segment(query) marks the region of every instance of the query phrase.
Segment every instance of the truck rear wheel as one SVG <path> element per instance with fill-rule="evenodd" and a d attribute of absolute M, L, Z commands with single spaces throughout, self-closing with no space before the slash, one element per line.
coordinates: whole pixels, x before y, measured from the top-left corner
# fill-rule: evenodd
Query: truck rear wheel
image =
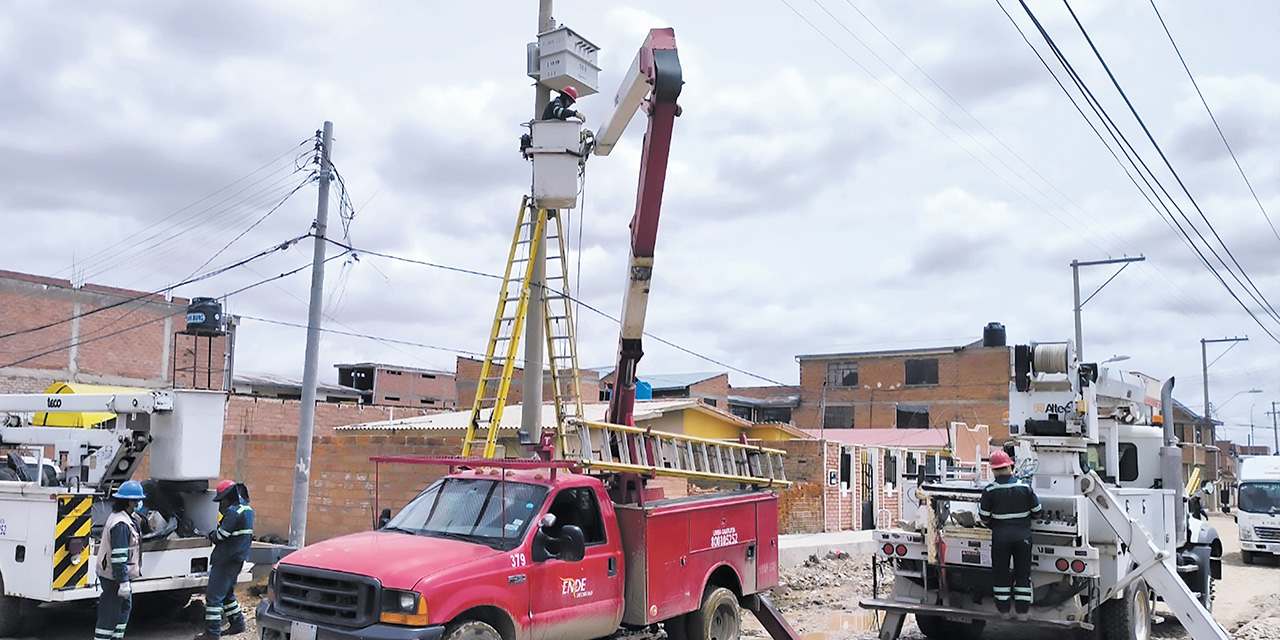
<path fill-rule="evenodd" d="M 921 615 L 916 615 L 916 623 L 922 633 L 932 640 L 979 640 L 985 627 L 985 620 L 977 619 L 967 622 L 949 620 L 941 616 Z"/>
<path fill-rule="evenodd" d="M 19 631 L 21 624 L 21 599 L 13 596 L 4 595 L 4 585 L 3 576 L 0 576 L 0 637 L 8 637 L 16 635 Z"/>
<path fill-rule="evenodd" d="M 721 587 L 717 587 L 706 592 L 700 609 L 688 614 L 687 640 L 738 640 L 741 628 L 741 618 L 737 597 L 731 590 Z"/>
<path fill-rule="evenodd" d="M 1150 640 L 1152 629 L 1150 593 L 1144 580 L 1138 578 L 1127 588 L 1123 598 L 1109 600 L 1100 606 L 1098 612 L 1098 623 L 1102 626 L 1101 640 Z"/>
<path fill-rule="evenodd" d="M 445 636 L 445 640 L 503 640 L 500 634 L 491 626 L 483 622 L 477 621 L 468 621 L 461 624 L 451 627 Z"/>

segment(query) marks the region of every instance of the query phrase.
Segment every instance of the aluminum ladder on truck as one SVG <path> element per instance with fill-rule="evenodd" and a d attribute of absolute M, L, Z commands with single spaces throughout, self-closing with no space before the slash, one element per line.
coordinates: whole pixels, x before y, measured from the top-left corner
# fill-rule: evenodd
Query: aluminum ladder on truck
<path fill-rule="evenodd" d="M 658 431 L 646 428 L 578 420 L 567 423 L 566 428 L 571 434 L 561 436 L 561 457 L 579 461 L 582 467 L 591 470 L 716 480 L 768 486 L 788 486 L 783 465 L 784 451 L 747 443 L 718 440 Z"/>
<path fill-rule="evenodd" d="M 561 227 L 561 214 L 542 208 L 534 209 L 526 195 L 522 200 L 492 329 L 481 371 L 462 452 L 463 457 L 474 456 L 474 448 L 482 448 L 481 458 L 495 458 L 498 433 L 514 371 L 517 354 L 531 295 L 530 283 L 536 254 L 545 246 L 547 271 L 544 300 L 545 332 L 554 402 L 558 424 L 565 424 L 582 416 L 581 386 L 577 359 L 565 243 Z"/>

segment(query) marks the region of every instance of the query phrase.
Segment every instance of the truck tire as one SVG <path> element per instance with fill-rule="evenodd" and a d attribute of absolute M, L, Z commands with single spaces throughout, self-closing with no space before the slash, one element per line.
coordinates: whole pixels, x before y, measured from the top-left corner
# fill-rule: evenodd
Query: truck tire
<path fill-rule="evenodd" d="M 1127 589 L 1121 598 L 1109 600 L 1100 606 L 1098 612 L 1098 623 L 1102 629 L 1101 640 L 1150 640 L 1152 635 L 1151 602 L 1149 591 L 1144 580 L 1136 579 Z"/>
<path fill-rule="evenodd" d="M 705 593 L 700 610 L 688 613 L 687 640 L 738 640 L 741 628 L 741 617 L 737 597 L 731 590 L 721 587 L 716 587 Z"/>
<path fill-rule="evenodd" d="M 922 633 L 932 640 L 979 640 L 985 627 L 985 620 L 976 619 L 966 623 L 947 619 L 941 616 L 921 615 L 916 615 L 916 623 Z"/>
<path fill-rule="evenodd" d="M 477 621 L 467 621 L 450 627 L 445 636 L 445 640 L 503 640 L 501 635 L 491 626 L 483 622 Z"/>
<path fill-rule="evenodd" d="M 22 622 L 21 613 L 21 598 L 5 595 L 4 588 L 3 576 L 0 576 L 0 637 L 11 637 L 18 633 Z"/>
<path fill-rule="evenodd" d="M 1242 562 L 1247 565 L 1251 565 L 1255 563 L 1256 559 L 1256 556 L 1254 552 L 1245 550 L 1241 550 L 1241 556 Z"/>

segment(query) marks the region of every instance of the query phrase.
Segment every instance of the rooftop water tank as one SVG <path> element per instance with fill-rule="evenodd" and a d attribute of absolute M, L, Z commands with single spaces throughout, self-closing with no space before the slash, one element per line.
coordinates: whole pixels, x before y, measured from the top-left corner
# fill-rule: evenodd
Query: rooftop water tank
<path fill-rule="evenodd" d="M 1003 324 L 996 322 L 991 322 L 986 325 L 983 332 L 983 340 L 982 345 L 985 347 L 1001 347 L 1006 346 L 1006 331 Z"/>
<path fill-rule="evenodd" d="M 214 336 L 223 335 L 222 307 L 216 298 L 201 297 L 192 299 L 187 309 L 186 320 L 186 333 L 195 335 Z"/>

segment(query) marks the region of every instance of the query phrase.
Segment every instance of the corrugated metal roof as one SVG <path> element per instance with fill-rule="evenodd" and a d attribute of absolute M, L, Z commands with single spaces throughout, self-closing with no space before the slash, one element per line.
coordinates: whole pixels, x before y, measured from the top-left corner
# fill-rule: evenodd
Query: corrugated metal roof
<path fill-rule="evenodd" d="M 239 386 L 257 386 L 296 390 L 301 391 L 302 385 L 300 381 L 276 374 L 266 373 L 236 373 L 234 377 L 233 388 Z M 317 383 L 317 390 L 328 395 L 347 395 L 353 397 L 359 397 L 362 392 L 354 388 L 341 385 L 322 383 Z"/>
<path fill-rule="evenodd" d="M 811 429 L 805 430 L 810 436 L 844 444 L 872 446 L 897 447 L 920 449 L 947 449 L 949 439 L 946 430 L 940 428 L 920 429 Z"/>

